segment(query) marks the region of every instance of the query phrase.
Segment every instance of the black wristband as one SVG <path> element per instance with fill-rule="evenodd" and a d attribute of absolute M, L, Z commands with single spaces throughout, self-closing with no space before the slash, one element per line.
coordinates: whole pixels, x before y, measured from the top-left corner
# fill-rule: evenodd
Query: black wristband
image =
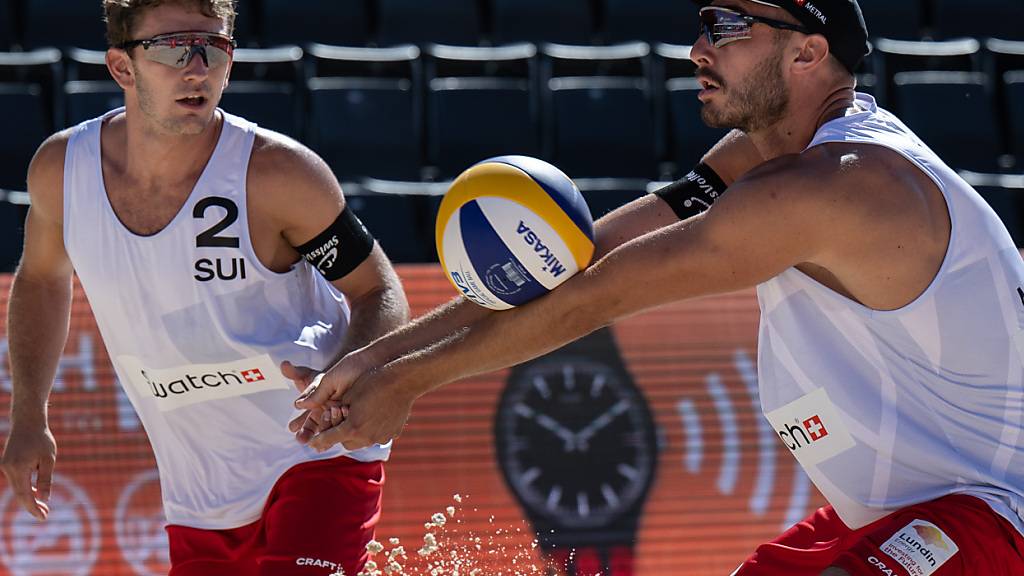
<path fill-rule="evenodd" d="M 347 204 L 333 223 L 315 238 L 295 249 L 328 280 L 332 281 L 343 277 L 352 271 L 370 255 L 375 241 L 373 237 Z"/>
<path fill-rule="evenodd" d="M 683 178 L 653 192 L 657 196 L 668 203 L 680 220 L 687 219 L 708 209 L 726 190 L 726 185 L 715 171 L 705 163 L 701 163 L 696 166 Z"/>

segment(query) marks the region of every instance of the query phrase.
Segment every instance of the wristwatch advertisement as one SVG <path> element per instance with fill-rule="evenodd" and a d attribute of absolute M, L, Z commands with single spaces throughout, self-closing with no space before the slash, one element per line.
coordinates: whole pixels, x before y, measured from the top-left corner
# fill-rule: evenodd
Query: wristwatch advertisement
<path fill-rule="evenodd" d="M 598 573 L 616 576 L 632 574 L 632 555 L 638 523 L 655 473 L 658 456 L 657 434 L 649 405 L 626 368 L 611 330 L 606 328 L 532 361 L 512 369 L 495 414 L 495 437 L 500 468 L 506 482 L 531 521 L 542 549 L 571 576 Z"/>

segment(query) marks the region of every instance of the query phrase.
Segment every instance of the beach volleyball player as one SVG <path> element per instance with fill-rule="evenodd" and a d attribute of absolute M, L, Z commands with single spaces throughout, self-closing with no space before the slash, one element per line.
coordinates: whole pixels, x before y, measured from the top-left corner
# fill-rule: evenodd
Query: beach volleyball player
<path fill-rule="evenodd" d="M 79 276 L 119 379 L 143 423 L 156 456 L 169 538 L 172 576 L 322 576 L 340 568 L 353 575 L 361 570 L 379 513 L 386 443 L 349 451 L 337 447 L 321 453 L 298 445 L 286 425 L 295 414 L 293 378 L 305 387 L 312 372 L 408 320 L 408 307 L 397 277 L 383 252 L 350 210 L 332 173 L 316 155 L 296 142 L 217 109 L 232 64 L 234 7 L 230 0 L 104 0 L 110 48 L 105 55 L 109 71 L 125 92 L 125 107 L 54 135 L 39 148 L 27 176 L 32 202 L 27 221 L 24 255 L 14 278 L 8 324 L 13 381 L 12 422 L 2 464 L 17 500 L 38 519 L 45 520 L 56 447 L 46 420 L 47 398 L 67 333 L 73 272 Z"/>
<path fill-rule="evenodd" d="M 386 441 L 400 433 L 415 398 L 452 380 L 509 366 L 545 353 L 621 318 L 670 302 L 756 286 L 761 309 L 758 362 L 760 397 L 765 416 L 830 504 L 756 551 L 734 573 L 739 576 L 1024 575 L 1024 448 L 1024 262 L 1002 222 L 978 194 L 895 117 L 856 89 L 853 71 L 868 52 L 866 27 L 856 0 L 717 0 L 700 3 L 701 32 L 691 51 L 701 85 L 702 118 L 709 124 L 739 130 L 681 182 L 614 212 L 597 223 L 595 263 L 548 294 L 511 310 L 492 312 L 464 302 L 447 305 L 342 360 L 296 402 L 303 408 L 318 408 L 328 399 L 348 405 L 348 419 L 308 438 L 320 450 L 341 443 L 351 449 Z M 698 199 L 712 207 L 694 217 Z"/>

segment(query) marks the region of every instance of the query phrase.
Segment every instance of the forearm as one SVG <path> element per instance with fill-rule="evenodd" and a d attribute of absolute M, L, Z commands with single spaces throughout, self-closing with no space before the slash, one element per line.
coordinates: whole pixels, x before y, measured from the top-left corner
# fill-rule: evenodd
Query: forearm
<path fill-rule="evenodd" d="M 439 306 L 377 340 L 357 353 L 368 366 L 381 366 L 397 358 L 414 352 L 444 339 L 494 312 L 461 297 L 456 298 Z"/>
<path fill-rule="evenodd" d="M 341 352 L 336 360 L 340 359 L 354 350 L 358 350 L 407 323 L 409 319 L 409 306 L 400 285 L 386 287 L 362 296 L 350 303 L 352 311 Z"/>
<path fill-rule="evenodd" d="M 45 424 L 47 401 L 68 334 L 71 302 L 71 280 L 35 280 L 19 274 L 14 279 L 9 300 L 8 323 L 9 354 L 13 387 L 11 409 L 12 425 L 36 422 Z"/>

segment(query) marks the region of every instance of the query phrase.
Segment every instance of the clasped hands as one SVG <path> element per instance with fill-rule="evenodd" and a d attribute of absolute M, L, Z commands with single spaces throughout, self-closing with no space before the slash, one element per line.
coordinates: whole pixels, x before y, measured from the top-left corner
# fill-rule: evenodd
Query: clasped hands
<path fill-rule="evenodd" d="M 286 361 L 281 364 L 282 374 L 293 382 L 301 393 L 295 402 L 295 407 L 304 411 L 289 423 L 289 430 L 295 434 L 298 441 L 322 452 L 337 444 L 350 451 L 373 445 L 386 443 L 400 434 L 409 416 L 415 396 L 404 391 L 396 370 L 361 366 L 359 361 L 348 355 L 325 372 L 319 373 L 309 368 L 296 366 Z"/>

